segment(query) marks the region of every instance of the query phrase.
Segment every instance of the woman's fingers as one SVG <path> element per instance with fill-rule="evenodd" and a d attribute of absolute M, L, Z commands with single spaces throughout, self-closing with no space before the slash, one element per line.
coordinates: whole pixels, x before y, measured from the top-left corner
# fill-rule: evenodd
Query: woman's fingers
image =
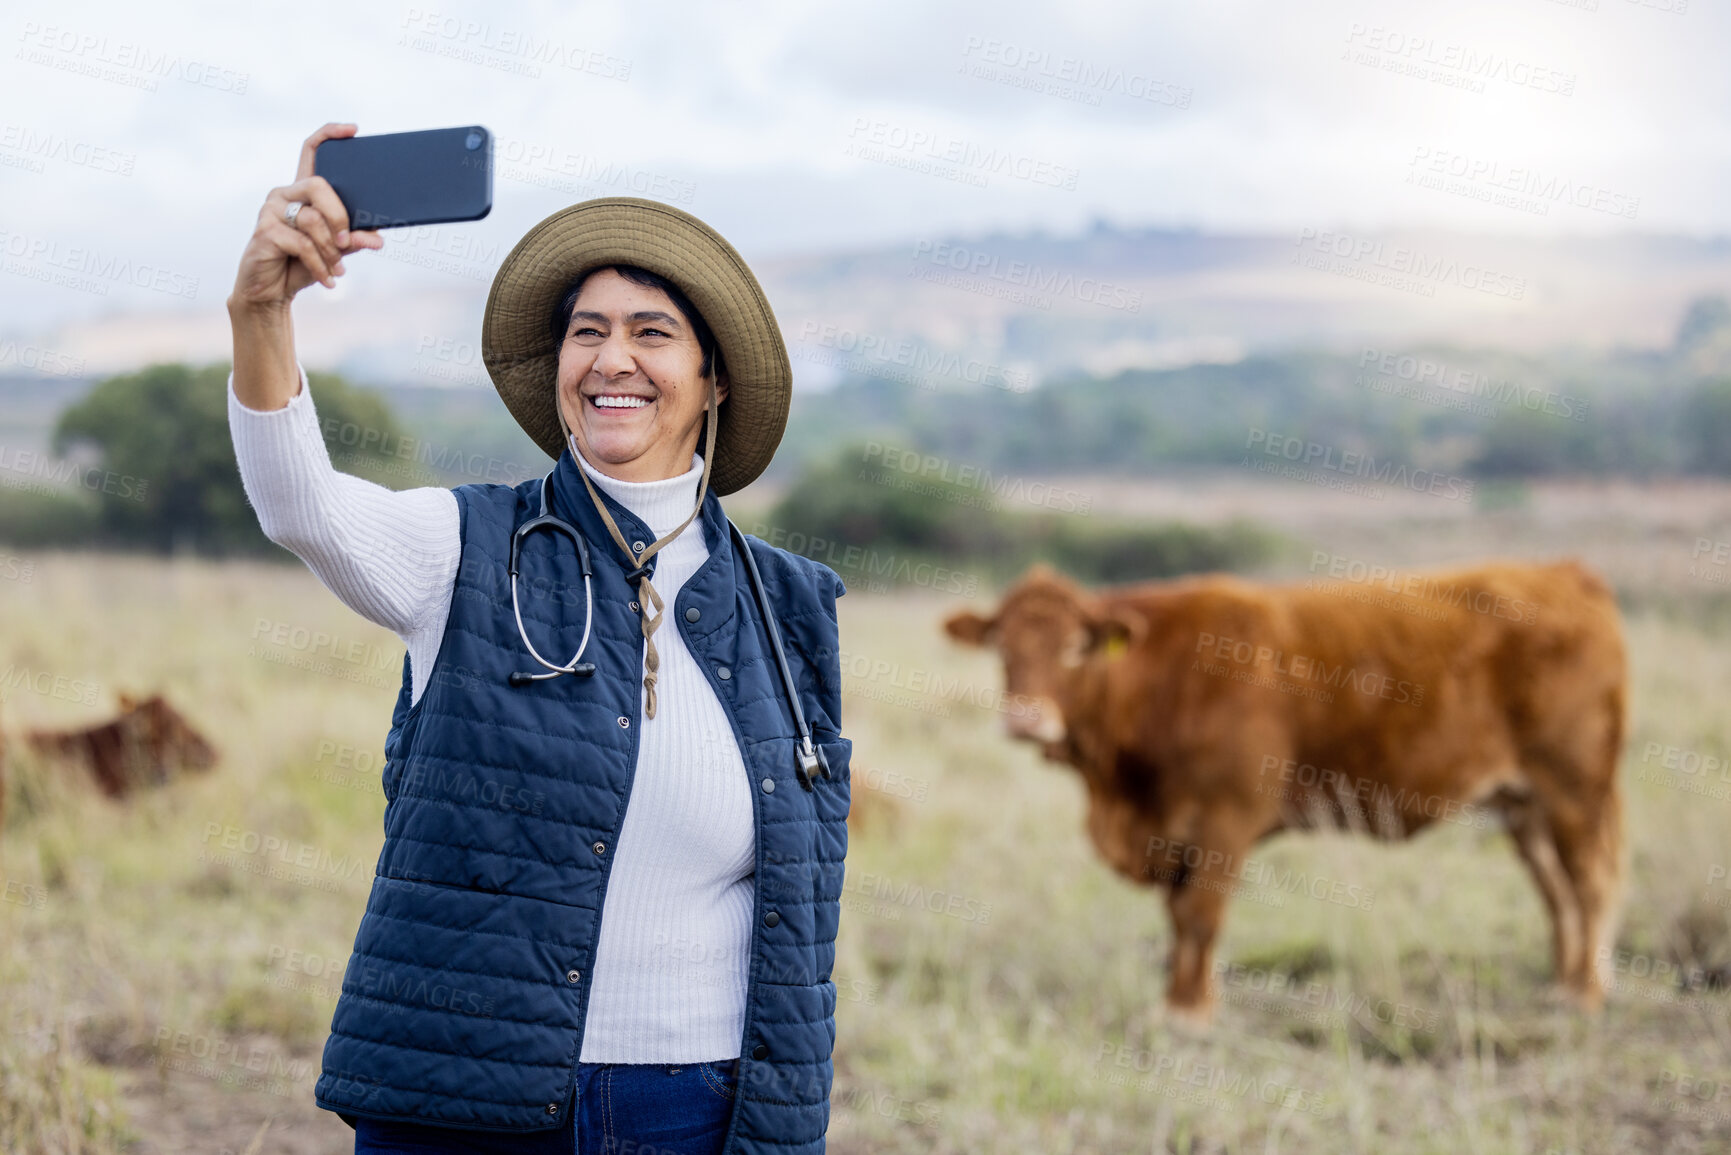
<path fill-rule="evenodd" d="M 314 208 L 304 202 L 294 222 L 290 224 L 286 217 L 286 208 L 297 201 L 287 196 L 287 188 L 272 190 L 260 212 L 255 234 L 273 248 L 290 264 L 306 250 L 300 244 L 288 245 L 285 238 L 297 237 L 308 243 L 317 254 L 324 269 L 330 269 L 341 257 L 330 238 L 328 227 Z M 325 275 L 317 274 L 316 279 L 325 281 Z"/>
<path fill-rule="evenodd" d="M 265 236 L 282 251 L 300 261 L 310 274 L 328 288 L 334 288 L 335 282 L 328 266 L 311 238 L 282 221 L 274 221 L 265 226 Z"/>
<path fill-rule="evenodd" d="M 377 230 L 350 230 L 349 235 L 349 243 L 341 249 L 344 255 L 364 249 L 383 249 L 383 238 Z"/>
<path fill-rule="evenodd" d="M 350 230 L 347 210 L 328 182 L 322 177 L 312 176 L 273 191 L 273 200 L 279 200 L 285 210 L 289 202 L 300 201 L 304 207 L 299 211 L 293 226 L 316 244 L 327 267 L 339 275 L 342 271 L 341 258 L 348 253 L 364 248 L 382 248 L 383 241 L 376 230 Z"/>
<path fill-rule="evenodd" d="M 295 182 L 282 190 L 288 200 L 299 200 L 317 209 L 324 219 L 329 223 L 339 245 L 347 243 L 346 233 L 350 225 L 347 210 L 331 186 L 323 177 L 313 176 Z"/>
<path fill-rule="evenodd" d="M 316 149 L 324 140 L 346 138 L 355 135 L 357 128 L 356 124 L 345 122 L 330 122 L 320 127 L 304 141 L 297 169 L 297 182 L 313 175 Z"/>
<path fill-rule="evenodd" d="M 331 222 L 327 221 L 318 208 L 308 204 L 301 209 L 292 226 L 297 231 L 311 240 L 318 248 L 321 258 L 327 266 L 336 269 L 340 262 L 342 250 L 336 241 Z"/>

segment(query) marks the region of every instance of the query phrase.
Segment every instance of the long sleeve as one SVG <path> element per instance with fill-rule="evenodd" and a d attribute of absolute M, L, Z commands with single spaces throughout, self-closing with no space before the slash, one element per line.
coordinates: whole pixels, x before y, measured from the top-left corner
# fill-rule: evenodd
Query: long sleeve
<path fill-rule="evenodd" d="M 342 602 L 367 619 L 394 631 L 408 645 L 416 700 L 427 683 L 449 613 L 460 555 L 460 523 L 455 495 L 447 488 L 423 487 L 398 491 L 334 469 L 325 445 L 303 367 L 299 391 L 282 410 L 249 409 L 235 395 L 232 372 L 228 380 L 228 419 L 244 489 L 267 537 L 295 553 Z"/>

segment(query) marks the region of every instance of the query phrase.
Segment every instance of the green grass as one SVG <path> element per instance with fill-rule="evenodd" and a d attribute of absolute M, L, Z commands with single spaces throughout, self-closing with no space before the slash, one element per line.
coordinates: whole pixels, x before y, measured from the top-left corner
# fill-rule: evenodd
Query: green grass
<path fill-rule="evenodd" d="M 940 717 L 890 680 L 848 679 L 845 712 L 856 781 L 891 774 L 908 787 L 896 817 L 854 838 L 835 976 L 840 990 L 831 1148 L 837 1152 L 1242 1153 L 1589 1153 L 1722 1151 L 1731 1126 L 1691 1109 L 1681 1078 L 1731 1084 L 1731 997 L 1703 992 L 1667 999 L 1667 986 L 1626 976 L 1602 1017 L 1582 1018 L 1550 995 L 1548 934 L 1538 897 L 1499 833 L 1447 825 L 1396 847 L 1328 835 L 1276 840 L 1263 857 L 1375 890 L 1369 911 L 1289 896 L 1281 905 L 1233 902 L 1219 955 L 1239 967 L 1209 1033 L 1179 1031 L 1160 1011 L 1169 931 L 1159 897 L 1111 875 L 1086 842 L 1079 780 L 1002 736 L 999 715 L 961 699 Z M 0 708 L 6 728 L 82 723 L 110 712 L 114 690 L 165 690 L 223 751 L 220 769 L 118 808 L 13 750 L 0 876 L 13 900 L 0 903 L 0 1150 L 11 1152 L 349 1151 L 353 1133 L 312 1104 L 310 1086 L 381 838 L 377 764 L 397 677 L 386 669 L 383 687 L 295 668 L 248 653 L 260 618 L 393 648 L 394 638 L 351 615 L 306 572 L 281 566 L 42 555 L 29 582 L 12 582 L 0 602 L 0 669 L 8 662 L 101 683 L 96 706 L 14 689 Z M 1674 617 L 1643 613 L 1630 622 L 1635 694 L 1626 772 L 1632 868 L 1620 946 L 1644 957 L 1727 964 L 1731 950 L 1707 872 L 1731 853 L 1731 804 L 1637 778 L 1645 742 L 1731 750 L 1731 719 L 1721 707 L 1731 650 Z M 990 657 L 949 646 L 936 626 L 949 604 L 933 596 L 851 594 L 841 601 L 843 643 L 853 652 L 995 690 L 1000 676 Z M 228 828 L 263 833 L 363 863 L 352 876 L 263 874 L 219 855 Z M 324 743 L 371 754 L 371 769 L 347 781 Z"/>

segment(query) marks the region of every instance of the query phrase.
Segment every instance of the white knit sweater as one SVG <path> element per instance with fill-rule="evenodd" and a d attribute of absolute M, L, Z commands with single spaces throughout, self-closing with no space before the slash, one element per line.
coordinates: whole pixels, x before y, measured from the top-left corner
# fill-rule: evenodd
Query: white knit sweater
<path fill-rule="evenodd" d="M 661 661 L 656 718 L 642 717 L 638 762 L 605 898 L 580 1061 L 630 1063 L 693 1062 L 737 1057 L 742 1037 L 754 892 L 754 806 L 744 765 L 721 703 L 670 618 L 655 635 Z M 460 556 L 459 519 L 455 496 L 448 488 L 428 487 L 396 491 L 336 470 L 330 462 L 303 369 L 300 390 L 282 410 L 258 411 L 242 405 L 228 380 L 228 417 L 243 484 L 267 537 L 296 553 L 337 597 L 362 616 L 396 632 L 409 649 L 414 700 L 427 686 L 448 618 Z M 578 459 L 593 481 L 647 523 L 657 538 L 678 526 L 695 504 L 702 459 L 694 453 L 692 470 L 677 478 L 637 483 L 613 479 Z M 709 556 L 699 519 L 657 553 L 653 581 L 670 613 L 682 585 Z M 618 550 L 610 538 L 592 548 Z"/>

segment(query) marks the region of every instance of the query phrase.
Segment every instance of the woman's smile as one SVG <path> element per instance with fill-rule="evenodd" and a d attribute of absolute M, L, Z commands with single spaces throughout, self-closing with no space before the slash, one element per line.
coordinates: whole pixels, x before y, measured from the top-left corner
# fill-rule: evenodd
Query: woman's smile
<path fill-rule="evenodd" d="M 627 412 L 649 408 L 653 404 L 654 398 L 633 394 L 613 392 L 588 395 L 587 399 L 592 408 L 603 411 L 616 412 Z"/>

